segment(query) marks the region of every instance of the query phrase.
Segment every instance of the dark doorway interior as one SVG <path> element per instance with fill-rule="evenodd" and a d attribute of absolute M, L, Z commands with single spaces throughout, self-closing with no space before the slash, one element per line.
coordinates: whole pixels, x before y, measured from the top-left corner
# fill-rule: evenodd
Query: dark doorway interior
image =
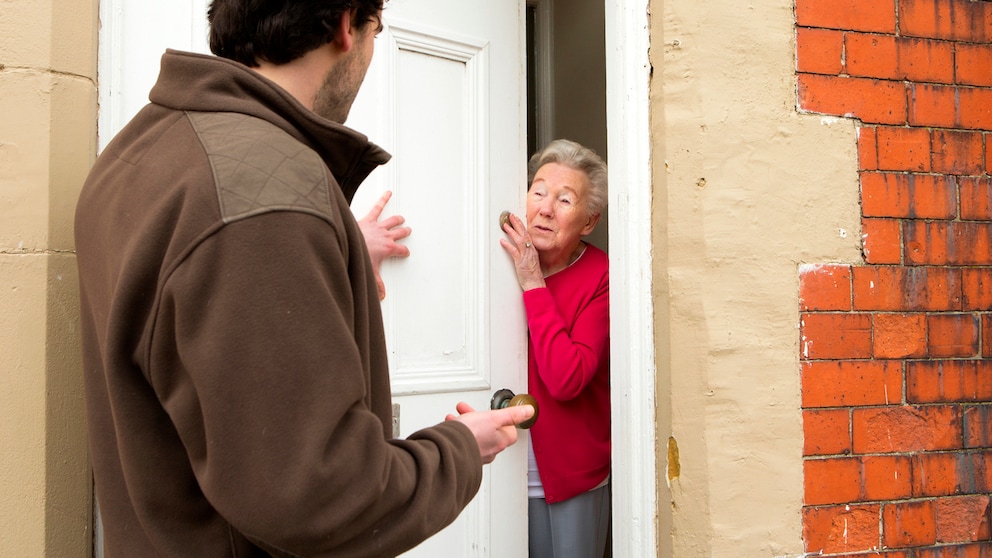
<path fill-rule="evenodd" d="M 528 0 L 526 8 L 527 150 L 528 157 L 554 138 L 567 138 L 593 149 L 609 163 L 607 148 L 605 12 L 602 0 L 556 0 Z M 608 253 L 608 215 L 604 213 L 599 224 L 587 240 Z M 612 536 L 608 540 L 604 558 L 612 557 Z"/>
<path fill-rule="evenodd" d="M 609 155 L 607 150 L 605 10 L 601 0 L 528 0 L 526 8 L 527 140 L 528 156 L 554 138 L 567 138 L 593 149 L 609 163 Z M 599 224 L 587 240 L 608 253 L 608 216 L 604 214 Z"/>

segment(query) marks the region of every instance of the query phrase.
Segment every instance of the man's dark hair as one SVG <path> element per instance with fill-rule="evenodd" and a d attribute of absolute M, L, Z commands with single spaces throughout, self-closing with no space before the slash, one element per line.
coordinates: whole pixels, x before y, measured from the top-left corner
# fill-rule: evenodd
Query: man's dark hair
<path fill-rule="evenodd" d="M 209 45 L 215 55 L 240 62 L 254 68 L 261 59 L 276 64 L 287 63 L 324 44 L 333 40 L 335 31 L 342 15 L 348 9 L 355 8 L 355 24 L 361 26 L 371 21 L 378 21 L 385 0 L 213 0 L 208 11 L 208 20 L 210 24 Z"/>

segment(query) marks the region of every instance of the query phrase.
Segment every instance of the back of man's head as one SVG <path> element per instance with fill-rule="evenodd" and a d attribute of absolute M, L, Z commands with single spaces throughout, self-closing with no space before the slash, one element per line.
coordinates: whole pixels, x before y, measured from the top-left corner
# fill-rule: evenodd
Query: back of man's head
<path fill-rule="evenodd" d="M 253 68 L 262 60 L 277 64 L 285 64 L 334 39 L 334 32 L 343 14 L 350 9 L 355 9 L 354 24 L 361 26 L 377 20 L 385 0 L 213 0 L 208 11 L 210 27 L 209 46 L 215 55 L 240 62 Z"/>

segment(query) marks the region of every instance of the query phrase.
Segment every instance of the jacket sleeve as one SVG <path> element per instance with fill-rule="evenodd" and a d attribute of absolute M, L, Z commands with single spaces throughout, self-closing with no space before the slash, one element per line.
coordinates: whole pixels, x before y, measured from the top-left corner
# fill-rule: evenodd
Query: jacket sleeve
<path fill-rule="evenodd" d="M 575 308 L 561 308 L 549 288 L 532 289 L 524 292 L 524 298 L 532 352 L 537 366 L 537 373 L 553 398 L 559 401 L 568 401 L 580 395 L 593 379 L 603 359 L 607 358 L 609 346 L 609 297 L 608 276 L 605 272 L 601 277 L 582 277 L 594 283 L 589 287 L 575 289 L 587 292 L 586 296 L 565 295 L 563 299 L 575 304 Z"/>
<path fill-rule="evenodd" d="M 206 498 L 232 526 L 272 553 L 296 556 L 390 556 L 412 547 L 454 520 L 479 489 L 482 472 L 480 453 L 471 432 L 460 423 L 445 422 L 402 440 L 386 440 L 382 420 L 371 410 L 369 338 L 367 296 L 368 284 L 354 285 L 351 277 L 365 277 L 353 268 L 366 260 L 351 255 L 342 229 L 318 216 L 280 210 L 228 224 L 201 242 L 168 277 L 163 293 L 150 356 L 152 382 L 188 453 L 193 471 Z"/>

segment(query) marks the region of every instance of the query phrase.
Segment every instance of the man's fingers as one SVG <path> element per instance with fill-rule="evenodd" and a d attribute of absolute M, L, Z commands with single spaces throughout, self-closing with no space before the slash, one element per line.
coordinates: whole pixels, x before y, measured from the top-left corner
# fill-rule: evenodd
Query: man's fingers
<path fill-rule="evenodd" d="M 380 197 L 369 212 L 366 218 L 374 221 L 378 219 L 392 195 L 391 191 L 387 190 Z"/>
<path fill-rule="evenodd" d="M 387 238 L 388 237 L 395 242 L 411 235 L 412 231 L 409 227 L 396 227 L 398 228 L 385 227 L 389 230 L 386 231 Z"/>
<path fill-rule="evenodd" d="M 380 213 L 392 196 L 392 192 L 390 190 L 386 190 L 380 197 L 377 201 L 375 205 L 376 210 Z"/>
<path fill-rule="evenodd" d="M 393 215 L 388 217 L 381 220 L 382 225 L 387 229 L 391 229 L 397 227 L 405 222 L 405 218 L 400 215 Z"/>
<path fill-rule="evenodd" d="M 378 272 L 375 272 L 375 277 L 379 299 L 381 301 L 385 299 L 386 293 L 385 285 Z"/>
<path fill-rule="evenodd" d="M 516 426 L 526 421 L 535 415 L 535 410 L 532 406 L 524 404 L 505 408 L 497 412 L 501 413 L 499 426 Z"/>
<path fill-rule="evenodd" d="M 390 234 L 394 241 L 402 239 L 407 237 L 411 235 L 412 231 L 411 227 L 398 227 L 396 228 L 390 228 Z"/>

